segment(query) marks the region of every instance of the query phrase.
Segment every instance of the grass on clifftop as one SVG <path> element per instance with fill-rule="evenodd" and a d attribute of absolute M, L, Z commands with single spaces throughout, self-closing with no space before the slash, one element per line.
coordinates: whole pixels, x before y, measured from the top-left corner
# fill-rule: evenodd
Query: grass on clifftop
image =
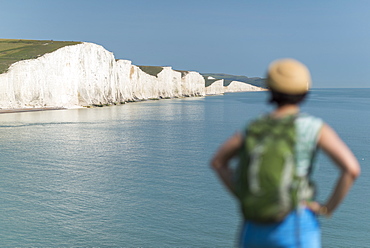
<path fill-rule="evenodd" d="M 150 75 L 157 77 L 157 76 L 163 69 L 163 67 L 157 66 L 138 66 L 141 70 Z"/>
<path fill-rule="evenodd" d="M 47 53 L 50 53 L 62 47 L 71 45 L 80 44 L 81 42 L 64 41 L 42 40 L 27 40 L 5 39 L 0 39 L 0 74 L 6 72 L 10 66 L 12 64 L 18 61 L 37 58 Z"/>
<path fill-rule="evenodd" d="M 159 66 L 138 66 L 142 71 L 150 75 L 157 77 L 159 73 L 163 70 L 163 67 Z M 174 70 L 181 73 L 181 77 L 183 77 L 189 73 L 189 71 L 179 70 Z"/>

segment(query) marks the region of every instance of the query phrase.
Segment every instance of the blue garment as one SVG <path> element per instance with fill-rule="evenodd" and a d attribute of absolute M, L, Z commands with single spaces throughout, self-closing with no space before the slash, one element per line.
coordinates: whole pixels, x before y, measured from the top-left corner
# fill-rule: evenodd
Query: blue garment
<path fill-rule="evenodd" d="M 240 247 L 247 248 L 321 248 L 321 236 L 320 227 L 316 215 L 310 210 L 306 208 L 301 208 L 291 213 L 281 222 L 269 224 L 264 224 L 249 222 L 244 223 L 241 230 L 240 243 Z"/>

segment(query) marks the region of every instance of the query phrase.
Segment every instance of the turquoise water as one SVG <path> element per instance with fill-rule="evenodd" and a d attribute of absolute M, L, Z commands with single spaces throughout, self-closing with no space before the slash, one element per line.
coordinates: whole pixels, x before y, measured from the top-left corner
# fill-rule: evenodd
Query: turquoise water
<path fill-rule="evenodd" d="M 1 170 L 0 191 L 0 247 L 230 247 L 234 246 L 240 219 L 235 200 L 225 191 L 208 165 L 209 158 L 222 141 L 242 127 L 246 121 L 271 109 L 265 104 L 266 92 L 249 92 L 215 96 L 142 102 L 103 108 L 20 113 L 0 115 L 0 166 Z M 370 243 L 368 203 L 368 190 L 369 185 L 367 163 L 370 159 L 370 135 L 368 131 L 370 116 L 370 89 L 321 89 L 312 91 L 309 101 L 303 106 L 303 110 L 323 118 L 336 129 L 343 139 L 347 142 L 361 162 L 362 174 L 348 197 L 331 219 L 321 219 L 323 234 L 323 247 L 368 247 Z M 324 199 L 330 190 L 337 174 L 330 162 L 323 156 L 319 156 L 315 175 L 319 188 L 319 200 Z"/>

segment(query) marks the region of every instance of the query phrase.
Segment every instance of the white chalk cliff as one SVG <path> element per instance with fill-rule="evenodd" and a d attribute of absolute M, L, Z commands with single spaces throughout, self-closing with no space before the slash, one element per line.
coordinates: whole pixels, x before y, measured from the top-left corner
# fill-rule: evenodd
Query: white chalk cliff
<path fill-rule="evenodd" d="M 207 95 L 221 94 L 229 92 L 233 92 L 254 91 L 261 91 L 266 89 L 262 88 L 249 84 L 243 82 L 235 81 L 231 81 L 226 87 L 225 84 L 225 80 L 223 79 L 213 79 L 211 78 L 210 80 L 214 81 L 213 83 L 208 86 L 207 86 L 205 91 Z"/>
<path fill-rule="evenodd" d="M 220 94 L 225 92 L 245 90 L 237 83 L 230 87 L 217 88 L 216 85 L 211 85 L 209 91 L 205 86 L 205 79 L 197 72 L 182 72 L 174 70 L 170 67 L 163 67 L 162 71 L 155 76 L 148 74 L 127 60 L 116 60 L 113 54 L 101 46 L 91 43 L 83 43 L 64 47 L 35 59 L 20 61 L 13 64 L 6 73 L 0 74 L 0 108 L 54 107 L 61 107 L 68 108 L 82 106 L 113 104 L 139 100 L 189 96 L 202 96 L 208 94 Z M 248 84 L 242 83 L 244 87 Z"/>

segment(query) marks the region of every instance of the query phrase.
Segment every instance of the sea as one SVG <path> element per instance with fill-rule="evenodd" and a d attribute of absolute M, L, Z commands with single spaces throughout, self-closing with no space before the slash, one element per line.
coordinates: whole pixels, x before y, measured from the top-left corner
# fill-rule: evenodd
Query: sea
<path fill-rule="evenodd" d="M 223 141 L 236 132 L 243 129 L 250 120 L 271 110 L 272 106 L 268 105 L 268 92 L 240 92 L 213 96 L 146 101 L 108 107 L 0 114 L 0 247 L 236 247 L 241 219 L 237 202 L 222 185 L 209 165 L 210 158 Z M 313 89 L 302 106 L 302 111 L 319 117 L 335 129 L 342 139 L 346 142 L 360 162 L 362 173 L 346 198 L 331 218 L 320 218 L 323 248 L 370 247 L 370 182 L 369 178 L 370 146 L 370 88 L 362 89 Z M 316 162 L 314 177 L 318 190 L 317 200 L 323 202 L 328 197 L 338 177 L 338 168 L 320 151 Z"/>

